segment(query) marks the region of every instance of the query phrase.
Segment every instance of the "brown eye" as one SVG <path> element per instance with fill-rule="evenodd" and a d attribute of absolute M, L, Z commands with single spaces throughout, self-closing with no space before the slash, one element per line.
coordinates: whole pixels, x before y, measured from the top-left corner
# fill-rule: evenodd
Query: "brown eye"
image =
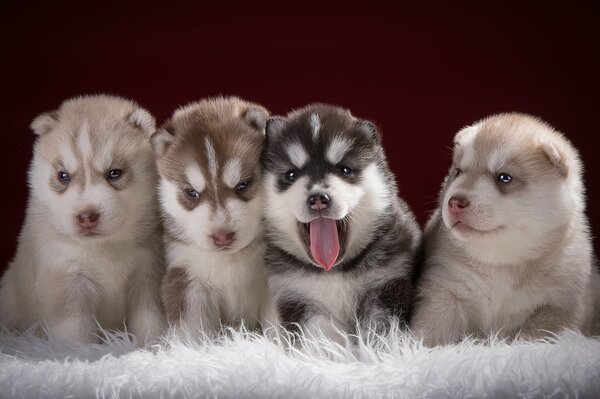
<path fill-rule="evenodd" d="M 352 169 L 344 165 L 339 165 L 338 168 L 339 173 L 343 174 L 341 175 L 347 175 L 345 176 L 352 174 Z"/>
<path fill-rule="evenodd" d="M 68 172 L 64 171 L 59 171 L 57 175 L 57 179 L 62 183 L 66 184 L 69 183 L 70 179 L 70 176 Z"/>

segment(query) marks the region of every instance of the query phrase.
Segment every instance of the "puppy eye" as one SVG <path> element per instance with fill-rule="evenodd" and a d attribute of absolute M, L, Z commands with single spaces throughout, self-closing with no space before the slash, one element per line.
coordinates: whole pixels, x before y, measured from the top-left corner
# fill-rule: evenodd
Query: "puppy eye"
<path fill-rule="evenodd" d="M 59 171 L 57 175 L 57 179 L 61 182 L 66 184 L 67 183 L 70 181 L 70 176 L 68 172 L 64 171 Z"/>
<path fill-rule="evenodd" d="M 353 170 L 350 168 L 344 165 L 340 165 L 338 166 L 338 170 L 341 174 L 345 175 L 349 175 L 352 174 Z"/>
<path fill-rule="evenodd" d="M 284 173 L 284 175 L 285 179 L 289 182 L 292 182 L 296 180 L 298 175 L 298 172 L 295 170 L 288 170 L 288 171 Z"/>
<path fill-rule="evenodd" d="M 187 197 L 191 199 L 198 199 L 200 194 L 195 190 L 193 189 L 185 189 L 184 192 Z"/>
<path fill-rule="evenodd" d="M 121 177 L 123 171 L 119 169 L 113 169 L 108 172 L 107 177 L 108 180 L 114 180 L 119 178 L 120 177 Z"/>
<path fill-rule="evenodd" d="M 507 184 L 505 183 L 510 183 L 512 180 L 513 179 L 511 175 L 505 173 L 501 173 L 497 176 L 497 180 L 502 183 Z"/>
<path fill-rule="evenodd" d="M 250 184 L 250 181 L 242 181 L 238 183 L 235 188 L 236 188 L 237 191 L 242 191 L 246 189 Z"/>
<path fill-rule="evenodd" d="M 457 177 L 461 175 L 462 174 L 462 170 L 458 168 L 455 168 L 453 173 L 455 178 L 456 177 Z"/>

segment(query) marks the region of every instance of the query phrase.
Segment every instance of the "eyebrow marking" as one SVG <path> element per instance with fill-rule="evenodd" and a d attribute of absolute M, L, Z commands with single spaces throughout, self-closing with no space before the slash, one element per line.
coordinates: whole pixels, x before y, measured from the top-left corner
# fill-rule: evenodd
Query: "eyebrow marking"
<path fill-rule="evenodd" d="M 302 145 L 298 143 L 292 143 L 286 146 L 286 152 L 290 161 L 296 168 L 301 169 L 306 163 L 308 159 L 308 155 L 306 151 Z"/>
<path fill-rule="evenodd" d="M 331 142 L 327 150 L 326 155 L 327 160 L 334 165 L 340 162 L 344 157 L 352 148 L 354 140 L 348 138 L 336 136 Z"/>
<path fill-rule="evenodd" d="M 185 171 L 186 178 L 193 188 L 200 193 L 205 189 L 206 185 L 206 181 L 203 174 L 198 166 L 193 164 L 188 166 Z"/>
<path fill-rule="evenodd" d="M 237 158 L 233 158 L 228 160 L 225 165 L 223 169 L 223 180 L 226 185 L 231 188 L 235 187 L 241 179 L 241 161 Z"/>

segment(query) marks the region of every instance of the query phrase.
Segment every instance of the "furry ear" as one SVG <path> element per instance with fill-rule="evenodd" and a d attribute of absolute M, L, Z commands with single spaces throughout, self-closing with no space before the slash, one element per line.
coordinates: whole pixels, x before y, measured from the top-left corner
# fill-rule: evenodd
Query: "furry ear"
<path fill-rule="evenodd" d="M 152 135 L 156 130 L 156 124 L 154 117 L 146 110 L 142 108 L 135 108 L 130 114 L 128 118 L 129 123 L 142 130 L 148 134 L 148 135 Z"/>
<path fill-rule="evenodd" d="M 557 169 L 562 176 L 565 177 L 568 175 L 569 169 L 568 163 L 565 155 L 553 144 L 549 142 L 545 141 L 540 141 L 540 147 L 548 159 Z"/>
<path fill-rule="evenodd" d="M 280 134 L 283 129 L 284 125 L 285 118 L 281 116 L 272 116 L 267 119 L 266 122 L 265 132 L 267 140 L 267 142 L 272 140 Z"/>
<path fill-rule="evenodd" d="M 381 143 L 381 138 L 377 128 L 375 124 L 367 120 L 357 120 L 355 123 L 356 128 L 362 131 L 372 140 L 377 143 Z"/>
<path fill-rule="evenodd" d="M 166 128 L 164 127 L 157 130 L 150 138 L 151 144 L 155 151 L 159 156 L 163 156 L 167 151 L 173 139 L 174 134 Z"/>
<path fill-rule="evenodd" d="M 266 121 L 269 115 L 268 111 L 262 107 L 254 106 L 249 108 L 243 113 L 242 117 L 246 123 L 263 134 L 265 134 Z"/>
<path fill-rule="evenodd" d="M 55 126 L 58 121 L 58 116 L 57 112 L 50 112 L 46 113 L 43 113 L 34 118 L 30 125 L 30 127 L 36 135 L 42 136 L 50 132 Z"/>

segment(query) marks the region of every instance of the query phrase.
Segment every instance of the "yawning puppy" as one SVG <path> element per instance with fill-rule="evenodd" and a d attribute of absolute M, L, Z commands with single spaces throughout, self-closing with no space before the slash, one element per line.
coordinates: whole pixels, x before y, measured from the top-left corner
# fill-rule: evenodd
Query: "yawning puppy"
<path fill-rule="evenodd" d="M 230 325 L 244 322 L 249 328 L 257 325 L 266 287 L 264 264 L 264 246 L 261 223 L 262 213 L 260 159 L 264 144 L 264 128 L 268 112 L 261 106 L 232 97 L 209 99 L 190 104 L 177 110 L 153 138 L 154 145 L 160 155 L 158 166 L 161 179 L 159 191 L 166 231 L 164 237 L 167 250 L 167 273 L 162 286 L 162 297 L 169 322 L 181 333 L 214 333 L 222 323 Z"/>
<path fill-rule="evenodd" d="M 30 194 L 25 223 L 22 229 L 15 258 L 2 279 L 0 291 L 0 317 L 7 327 L 23 330 L 39 322 L 45 323 L 54 337 L 73 339 L 84 342 L 95 341 L 98 325 L 107 329 L 123 327 L 124 321 L 140 345 L 149 337 L 157 337 L 164 325 L 158 290 L 164 266 L 155 192 L 156 176 L 154 153 L 150 144 L 150 136 L 155 130 L 154 117 L 131 101 L 109 96 L 99 95 L 75 98 L 64 102 L 57 111 L 39 115 L 30 125 L 37 135 L 29 175 Z"/>
<path fill-rule="evenodd" d="M 453 165 L 439 195 L 439 207 L 427 224 L 425 235 L 425 259 L 423 275 L 419 287 L 419 299 L 413 327 L 431 345 L 453 342 L 465 335 L 485 336 L 492 332 L 498 332 L 503 336 L 535 337 L 564 328 L 582 329 L 591 333 L 594 296 L 599 292 L 598 274 L 594 265 L 588 222 L 584 213 L 585 203 L 581 164 L 577 152 L 565 137 L 540 120 L 522 114 L 500 114 L 485 119 L 460 131 L 454 139 Z"/>
<path fill-rule="evenodd" d="M 370 122 L 354 118 L 347 110 L 317 103 L 292 113 L 285 117 L 272 117 L 267 122 L 267 148 L 265 154 L 265 178 L 266 190 L 265 211 L 268 238 L 267 259 L 271 305 L 265 318 L 271 324 L 282 324 L 285 328 L 300 325 L 312 331 L 318 329 L 331 338 L 336 338 L 336 330 L 353 331 L 356 319 L 365 327 L 374 327 L 381 332 L 395 316 L 404 322 L 409 317 L 413 299 L 413 286 L 411 281 L 416 250 L 420 240 L 420 231 L 413 215 L 405 203 L 397 197 L 396 183 L 387 163 L 376 127 Z"/>

